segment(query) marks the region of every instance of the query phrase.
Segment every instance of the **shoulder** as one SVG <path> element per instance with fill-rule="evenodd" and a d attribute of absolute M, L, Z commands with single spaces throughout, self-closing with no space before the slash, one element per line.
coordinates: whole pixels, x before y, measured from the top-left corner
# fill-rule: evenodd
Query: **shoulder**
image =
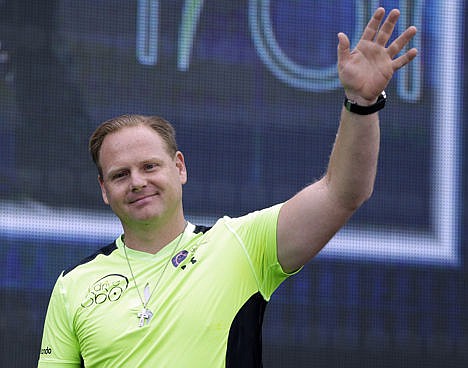
<path fill-rule="evenodd" d="M 128 285 L 128 279 L 125 273 L 126 265 L 119 253 L 117 245 L 113 242 L 101 248 L 70 267 L 64 270 L 58 278 L 53 290 L 50 304 L 56 305 L 62 303 L 67 313 L 73 316 L 78 312 L 79 308 L 85 306 L 91 301 L 92 291 L 96 288 L 103 287 L 103 285 L 112 285 L 123 284 Z"/>
<path fill-rule="evenodd" d="M 84 258 L 77 263 L 70 267 L 64 270 L 62 274 L 63 277 L 70 273 L 74 270 L 83 265 L 88 265 L 90 264 L 98 258 L 98 256 L 106 256 L 104 257 L 110 256 L 113 252 L 117 250 L 117 247 L 115 241 L 99 249 L 95 252 Z"/>
<path fill-rule="evenodd" d="M 276 228 L 276 225 L 279 214 L 281 208 L 284 203 L 280 203 L 269 207 L 255 211 L 239 217 L 232 218 L 226 216 L 222 219 L 226 226 L 231 227 L 235 229 L 246 229 L 251 228 L 257 230 L 262 230 L 264 227 L 270 229 L 272 227 Z"/>

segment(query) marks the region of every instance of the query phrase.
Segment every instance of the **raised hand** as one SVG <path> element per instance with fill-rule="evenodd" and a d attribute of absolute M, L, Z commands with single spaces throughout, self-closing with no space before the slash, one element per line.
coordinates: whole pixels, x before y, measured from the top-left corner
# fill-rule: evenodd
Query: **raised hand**
<path fill-rule="evenodd" d="M 348 98 L 362 104 L 372 104 L 386 87 L 391 79 L 394 72 L 407 64 L 416 57 L 417 51 L 414 47 L 400 56 L 396 57 L 415 35 L 418 30 L 413 26 L 409 27 L 387 47 L 386 46 L 394 30 L 400 14 L 399 9 L 393 9 L 381 25 L 386 11 L 382 8 L 378 8 L 367 25 L 355 49 L 350 51 L 350 42 L 346 34 L 339 32 L 338 37 L 339 41 L 338 48 L 338 69 L 339 77 Z"/>

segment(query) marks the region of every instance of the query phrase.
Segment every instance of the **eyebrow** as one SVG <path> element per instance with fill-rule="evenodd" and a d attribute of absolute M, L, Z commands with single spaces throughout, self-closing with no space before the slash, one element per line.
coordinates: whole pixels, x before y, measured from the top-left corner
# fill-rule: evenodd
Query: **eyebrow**
<path fill-rule="evenodd" d="M 105 176 L 110 178 L 111 177 L 115 174 L 123 170 L 128 170 L 129 168 L 128 166 L 124 165 L 120 166 L 111 167 L 111 168 L 107 173 L 103 172 Z M 143 165 L 154 162 L 159 163 L 163 161 L 163 160 L 155 156 L 152 157 L 138 162 L 139 165 Z"/>

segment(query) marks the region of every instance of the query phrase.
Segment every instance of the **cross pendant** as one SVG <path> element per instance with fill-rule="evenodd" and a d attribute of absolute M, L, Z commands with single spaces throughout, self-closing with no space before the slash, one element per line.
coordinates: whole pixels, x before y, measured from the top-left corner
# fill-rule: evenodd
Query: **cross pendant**
<path fill-rule="evenodd" d="M 153 313 L 148 309 L 147 308 L 143 308 L 141 312 L 138 313 L 139 320 L 138 327 L 142 327 L 146 324 L 149 324 L 149 322 L 151 319 L 153 315 Z"/>

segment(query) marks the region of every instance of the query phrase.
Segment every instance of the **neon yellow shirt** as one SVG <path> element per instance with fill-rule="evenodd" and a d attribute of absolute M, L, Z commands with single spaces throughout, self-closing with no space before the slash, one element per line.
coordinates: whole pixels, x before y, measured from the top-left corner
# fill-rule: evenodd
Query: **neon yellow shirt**
<path fill-rule="evenodd" d="M 143 308 L 126 260 L 121 237 L 74 268 L 60 275 L 53 290 L 46 318 L 39 362 L 39 367 L 131 367 L 256 367 L 261 365 L 261 325 L 264 308 L 272 293 L 288 275 L 283 272 L 277 260 L 276 243 L 276 224 L 281 204 L 237 218 L 223 217 L 208 231 L 198 232 L 192 224 L 188 225 L 181 239 L 177 238 L 155 255 L 130 249 L 126 250 L 142 299 L 147 282 L 151 293 L 148 305 L 154 316 L 140 328 L 138 314 Z"/>

